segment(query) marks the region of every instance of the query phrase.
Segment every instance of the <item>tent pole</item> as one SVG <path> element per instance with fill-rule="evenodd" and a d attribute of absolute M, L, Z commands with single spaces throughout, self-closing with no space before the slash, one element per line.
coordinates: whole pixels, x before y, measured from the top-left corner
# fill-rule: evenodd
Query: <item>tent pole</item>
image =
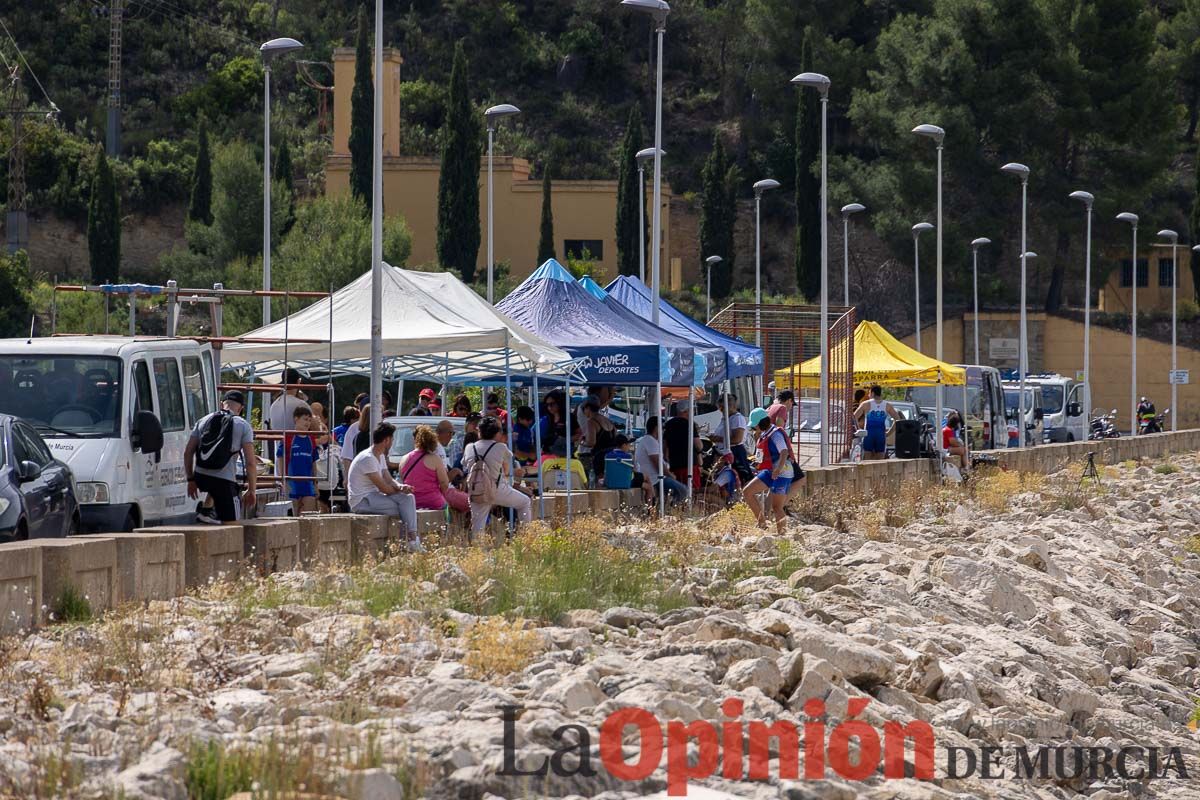
<path fill-rule="evenodd" d="M 337 408 L 333 373 L 333 340 L 334 330 L 332 297 L 333 289 L 331 284 L 330 291 L 328 378 L 328 402 L 327 415 L 329 424 L 334 422 Z M 328 439 L 325 449 L 326 475 L 330 483 L 330 498 L 329 509 L 332 513 L 332 496 L 337 490 L 340 462 L 334 455 L 336 444 L 332 431 L 333 425 L 326 424 Z"/>
<path fill-rule="evenodd" d="M 726 451 L 732 455 L 732 432 L 730 428 L 728 398 L 731 388 L 731 381 L 727 378 L 725 382 L 725 388 L 723 401 L 724 415 L 724 444 Z"/>
<path fill-rule="evenodd" d="M 404 402 L 405 380 L 404 378 L 400 378 L 397 383 L 397 387 L 396 410 L 398 415 L 404 413 Z"/>
<path fill-rule="evenodd" d="M 660 517 L 665 516 L 665 497 L 663 481 L 665 452 L 663 446 L 664 439 L 663 434 L 665 423 L 662 412 L 662 383 L 658 381 L 655 385 L 654 399 L 655 397 L 654 413 L 658 420 L 658 427 L 657 434 L 659 449 L 658 482 L 656 487 L 658 494 Z"/>
<path fill-rule="evenodd" d="M 688 403 L 689 412 L 688 421 L 690 429 L 687 450 L 688 454 L 687 463 L 687 509 L 690 516 L 692 510 L 693 498 L 694 445 L 695 434 L 696 430 L 694 420 L 695 416 L 694 409 L 695 400 L 693 387 L 688 387 L 689 396 Z"/>
<path fill-rule="evenodd" d="M 568 371 L 565 375 L 565 398 L 564 403 L 566 407 L 564 413 L 566 436 L 566 460 L 567 482 L 566 519 L 569 525 L 571 518 L 571 507 L 573 480 L 571 441 L 571 420 L 570 375 Z"/>
<path fill-rule="evenodd" d="M 539 398 L 538 377 L 535 364 L 533 375 L 531 405 L 535 414 L 535 425 L 534 429 L 535 443 L 535 466 L 537 470 L 539 497 L 539 519 L 544 519 L 544 481 L 541 456 L 542 452 L 541 421 Z"/>
<path fill-rule="evenodd" d="M 506 391 L 505 406 L 508 420 L 506 436 L 511 443 L 512 425 L 513 419 L 511 405 L 511 389 L 510 334 L 506 327 L 505 334 L 505 385 Z M 508 513 L 510 525 L 509 529 L 510 535 L 515 528 L 515 511 L 510 509 Z M 510 473 L 510 487 L 515 483 L 515 474 Z"/>

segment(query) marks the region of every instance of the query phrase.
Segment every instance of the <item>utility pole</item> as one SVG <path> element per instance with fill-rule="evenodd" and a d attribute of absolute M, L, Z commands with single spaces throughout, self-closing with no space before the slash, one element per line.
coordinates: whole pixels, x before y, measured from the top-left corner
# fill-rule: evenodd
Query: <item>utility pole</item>
<path fill-rule="evenodd" d="M 6 219 L 7 249 L 10 254 L 28 247 L 28 219 L 26 199 L 26 191 L 23 120 L 26 113 L 25 98 L 21 88 L 20 66 L 13 66 L 10 75 L 10 86 L 11 92 L 8 112 L 11 119 L 12 141 L 9 153 L 8 185 Z"/>
<path fill-rule="evenodd" d="M 114 158 L 119 156 L 120 148 L 121 69 L 122 28 L 124 0 L 110 0 L 109 12 L 110 18 L 109 67 L 109 85 L 106 134 L 106 151 L 108 156 Z"/>

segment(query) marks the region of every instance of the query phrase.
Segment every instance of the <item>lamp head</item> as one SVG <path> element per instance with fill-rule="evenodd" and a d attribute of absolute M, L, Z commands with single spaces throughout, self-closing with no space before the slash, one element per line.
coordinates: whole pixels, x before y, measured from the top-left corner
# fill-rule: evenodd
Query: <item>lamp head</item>
<path fill-rule="evenodd" d="M 915 134 L 933 139 L 940 146 L 944 139 L 945 133 L 944 129 L 938 126 L 930 124 L 922 124 L 915 127 L 911 132 Z"/>
<path fill-rule="evenodd" d="M 1139 219 L 1137 215 L 1130 212 L 1122 212 L 1116 216 L 1116 220 L 1126 222 L 1136 227 Z"/>
<path fill-rule="evenodd" d="M 756 194 L 761 195 L 762 192 L 779 188 L 781 184 L 776 180 L 768 178 L 756 182 L 753 186 L 753 188 Z"/>
<path fill-rule="evenodd" d="M 971 246 L 976 249 L 981 246 L 991 244 L 991 240 L 985 237 L 980 237 L 975 239 L 971 242 Z"/>
<path fill-rule="evenodd" d="M 793 77 L 790 82 L 795 85 L 799 86 L 815 88 L 819 91 L 823 97 L 827 96 L 831 82 L 827 76 L 818 73 L 810 72 L 805 72 Z"/>
<path fill-rule="evenodd" d="M 1037 258 L 1038 254 L 1032 251 L 1026 251 L 1024 255 L 1024 259 L 1030 259 Z"/>
<path fill-rule="evenodd" d="M 1027 179 L 1030 173 L 1030 171 L 1028 167 L 1022 164 L 1014 162 L 1010 162 L 1001 167 L 1001 171 L 1010 174 L 1018 176 L 1023 180 Z"/>
<path fill-rule="evenodd" d="M 302 49 L 303 45 L 295 39 L 285 37 L 273 39 L 260 45 L 260 53 L 265 61 L 269 61 L 276 57 L 284 54 Z"/>
<path fill-rule="evenodd" d="M 1084 191 L 1073 191 L 1069 196 L 1070 199 L 1074 199 L 1083 202 L 1090 211 L 1094 203 L 1094 197 L 1091 193 Z"/>
<path fill-rule="evenodd" d="M 853 214 L 863 212 L 866 210 L 865 206 L 858 203 L 852 203 L 841 207 L 841 213 L 843 217 L 848 217 Z"/>
<path fill-rule="evenodd" d="M 620 5 L 649 14 L 660 24 L 664 23 L 670 11 L 670 7 L 666 0 L 621 0 Z"/>
<path fill-rule="evenodd" d="M 1194 252 L 1196 252 L 1200 253 L 1200 245 L 1196 245 L 1191 248 Z"/>
<path fill-rule="evenodd" d="M 934 225 L 927 222 L 921 222 L 912 226 L 912 232 L 915 239 L 923 232 L 934 230 Z"/>
<path fill-rule="evenodd" d="M 718 255 L 714 255 L 706 258 L 705 261 L 710 266 L 714 265 L 723 261 L 722 257 Z"/>
<path fill-rule="evenodd" d="M 1178 234 L 1176 231 L 1169 229 L 1163 229 L 1158 232 L 1157 236 L 1168 240 L 1173 244 L 1177 243 L 1178 239 Z"/>
<path fill-rule="evenodd" d="M 660 157 L 665 157 L 666 153 L 665 150 L 657 150 L 653 147 L 645 148 L 637 152 L 636 157 L 637 161 L 645 161 L 653 159 L 657 151 L 660 155 Z"/>
<path fill-rule="evenodd" d="M 488 108 L 485 112 L 485 118 L 489 127 L 494 126 L 495 122 L 502 118 L 516 115 L 520 113 L 520 109 L 513 105 L 509 104 L 500 104 Z"/>

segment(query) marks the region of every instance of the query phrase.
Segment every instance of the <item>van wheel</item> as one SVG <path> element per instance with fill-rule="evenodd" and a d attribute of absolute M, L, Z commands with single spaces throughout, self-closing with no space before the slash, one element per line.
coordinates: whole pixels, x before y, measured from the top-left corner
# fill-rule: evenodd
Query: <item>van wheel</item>
<path fill-rule="evenodd" d="M 81 532 L 81 523 L 79 515 L 74 515 L 69 524 L 66 532 L 66 536 L 78 536 Z"/>
<path fill-rule="evenodd" d="M 29 539 L 27 522 L 22 519 L 18 524 L 13 538 L 17 541 L 25 541 Z"/>
<path fill-rule="evenodd" d="M 137 515 L 134 510 L 130 510 L 127 514 L 121 530 L 124 532 L 133 532 L 139 525 Z"/>
<path fill-rule="evenodd" d="M 1069 443 L 1073 443 L 1075 440 L 1075 436 L 1074 438 L 1073 434 L 1068 434 L 1067 440 L 1065 440 Z"/>

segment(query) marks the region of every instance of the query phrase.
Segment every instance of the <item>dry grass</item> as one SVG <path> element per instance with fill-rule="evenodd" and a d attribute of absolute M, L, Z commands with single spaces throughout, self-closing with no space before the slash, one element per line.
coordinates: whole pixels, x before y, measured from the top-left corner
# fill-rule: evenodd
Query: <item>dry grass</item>
<path fill-rule="evenodd" d="M 518 672 L 530 664 L 545 648 L 540 634 L 526 628 L 526 621 L 522 619 L 508 620 L 494 615 L 480 620 L 465 635 L 467 653 L 463 663 L 474 677 L 486 679 Z"/>

